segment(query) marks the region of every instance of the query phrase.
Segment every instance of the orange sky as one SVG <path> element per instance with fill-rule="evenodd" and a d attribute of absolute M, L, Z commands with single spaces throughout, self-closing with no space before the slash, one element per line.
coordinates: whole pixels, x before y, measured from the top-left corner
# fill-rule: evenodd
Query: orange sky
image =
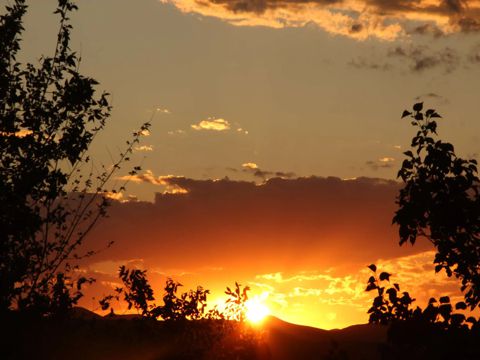
<path fill-rule="evenodd" d="M 110 240 L 116 241 L 113 247 L 90 259 L 83 267 L 99 279 L 92 292 L 108 294 L 118 281 L 114 276 L 120 264 L 127 264 L 147 270 L 160 300 L 165 279 L 168 275 L 184 284 L 186 289 L 202 285 L 212 291 L 211 303 L 216 303 L 226 287 L 237 281 L 252 288 L 252 296 L 260 297 L 275 315 L 287 321 L 330 329 L 368 321 L 366 313 L 371 295 L 364 293 L 365 284 L 370 274 L 366 266 L 375 262 L 381 268 L 394 274 L 393 279 L 423 304 L 432 296 L 455 294 L 456 285 L 441 276 L 434 276 L 432 261 L 434 257 L 427 244 L 399 247 L 395 228 L 390 223 L 395 208 L 394 201 L 399 185 L 393 181 L 365 178 L 350 180 L 311 177 L 307 178 L 285 179 L 275 178 L 260 184 L 227 180 L 214 181 L 173 178 L 166 180 L 168 186 L 176 185 L 185 191 L 173 194 L 158 193 L 154 203 L 144 202 L 115 203 L 110 209 L 110 218 L 102 220 L 85 246 L 96 247 Z M 83 304 L 93 307 L 90 297 L 94 293 L 88 293 Z"/>
<path fill-rule="evenodd" d="M 116 280 L 115 271 L 121 263 L 148 269 L 159 299 L 164 278 L 170 275 L 190 288 L 200 284 L 212 290 L 212 301 L 236 280 L 252 287 L 252 294 L 263 297 L 274 314 L 288 321 L 327 328 L 340 327 L 366 321 L 369 296 L 363 293 L 370 263 L 383 264 L 400 284 L 422 303 L 431 295 L 451 295 L 456 287 L 441 277 L 433 277 L 431 249 L 425 244 L 399 248 L 396 230 L 391 224 L 399 184 L 393 182 L 413 133 L 408 121 L 399 120 L 403 110 L 419 100 L 436 109 L 444 117 L 439 123 L 440 137 L 453 143 L 459 156 L 476 157 L 480 151 L 478 111 L 478 95 L 480 91 L 480 0 L 381 1 L 377 0 L 311 1 L 237 0 L 81 0 L 79 11 L 72 15 L 72 48 L 82 56 L 81 72 L 100 81 L 99 89 L 111 93 L 112 117 L 91 148 L 94 167 L 107 166 L 142 122 L 152 118 L 151 132 L 134 151 L 131 164 L 144 168 L 131 182 L 123 199 L 110 208 L 110 217 L 101 221 L 85 245 L 96 250 L 112 239 L 116 244 L 81 265 L 99 279 L 83 300 L 84 305 L 95 308 L 90 296 L 109 293 Z M 53 53 L 58 23 L 53 11 L 57 0 L 31 0 L 19 60 L 37 62 L 40 55 Z M 127 179 L 128 166 L 117 175 L 117 186 Z"/>

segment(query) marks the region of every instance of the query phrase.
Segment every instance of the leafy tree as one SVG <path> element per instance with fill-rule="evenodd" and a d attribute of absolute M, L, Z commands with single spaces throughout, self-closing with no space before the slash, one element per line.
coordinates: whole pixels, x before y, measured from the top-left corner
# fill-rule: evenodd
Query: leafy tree
<path fill-rule="evenodd" d="M 125 286 L 124 299 L 128 304 L 128 309 L 134 307 L 138 310 L 140 310 L 143 316 L 150 316 L 150 307 L 149 302 L 154 300 L 154 293 L 146 277 L 146 271 L 137 269 L 132 270 L 126 269 L 126 266 L 121 266 L 119 270 L 119 276 Z M 118 293 L 122 293 L 122 289 L 118 289 Z"/>
<path fill-rule="evenodd" d="M 38 65 L 22 64 L 17 61 L 23 29 L 22 20 L 28 8 L 24 0 L 14 0 L 10 6 L 6 6 L 6 13 L 0 17 L 0 259 L 0 313 L 13 308 L 48 313 L 49 304 L 55 304 L 57 298 L 62 304 L 58 309 L 71 306 L 80 298 L 69 291 L 80 291 L 82 284 L 93 280 L 81 277 L 76 279 L 70 275 L 75 268 L 72 262 L 86 256 L 93 255 L 94 251 L 79 252 L 79 248 L 86 236 L 95 224 L 105 213 L 108 203 L 106 185 L 113 174 L 128 157 L 142 133 L 148 129 L 149 123 L 144 124 L 110 170 L 88 171 L 82 168 L 90 161 L 87 151 L 94 138 L 103 128 L 111 110 L 106 93 L 98 95 L 96 89 L 97 81 L 79 72 L 80 59 L 70 48 L 71 27 L 69 16 L 78 7 L 70 0 L 59 0 L 55 12 L 60 18 L 59 28 L 54 55 L 40 58 Z M 120 192 L 123 188 L 112 190 Z"/>
<path fill-rule="evenodd" d="M 406 157 L 398 174 L 405 184 L 401 190 L 397 202 L 399 207 L 393 219 L 394 223 L 399 225 L 400 245 L 409 242 L 413 245 L 420 236 L 428 239 L 436 248 L 435 262 L 435 272 L 444 270 L 449 277 L 453 275 L 461 280 L 461 289 L 464 293 L 466 303 L 473 309 L 480 303 L 480 209 L 479 182 L 476 159 L 462 159 L 455 154 L 453 145 L 438 139 L 436 119 L 441 117 L 434 109 L 423 110 L 423 103 L 416 103 L 411 111 L 404 111 L 402 118 L 409 117 L 413 126 L 418 130 L 411 143 L 412 149 L 405 152 Z"/>

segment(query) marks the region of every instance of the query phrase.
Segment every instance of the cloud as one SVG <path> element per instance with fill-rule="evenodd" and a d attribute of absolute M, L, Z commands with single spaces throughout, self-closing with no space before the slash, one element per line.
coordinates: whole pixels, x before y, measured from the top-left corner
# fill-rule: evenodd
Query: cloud
<path fill-rule="evenodd" d="M 426 70 L 441 67 L 446 73 L 450 73 L 456 69 L 460 64 L 461 60 L 457 52 L 449 46 L 439 50 L 432 50 L 425 46 L 398 46 L 389 50 L 388 56 L 392 58 L 400 58 L 409 62 L 409 68 L 414 72 L 422 72 Z"/>
<path fill-rule="evenodd" d="M 164 114 L 171 114 L 171 111 L 169 109 L 160 107 L 158 107 L 154 110 L 156 110 L 156 112 Z"/>
<path fill-rule="evenodd" d="M 135 151 L 140 152 L 149 152 L 153 151 L 154 148 L 153 145 L 143 145 L 141 146 L 135 146 L 134 149 Z"/>
<path fill-rule="evenodd" d="M 443 96 L 439 94 L 432 92 L 424 94 L 415 97 L 414 100 L 417 101 L 433 101 L 439 104 L 440 104 L 444 105 L 449 103 L 449 100 Z"/>
<path fill-rule="evenodd" d="M 384 71 L 392 69 L 392 64 L 385 62 L 377 62 L 373 60 L 364 58 L 365 57 L 359 57 L 355 59 L 353 59 L 346 65 L 348 65 L 358 69 L 380 70 Z"/>
<path fill-rule="evenodd" d="M 249 162 L 242 164 L 242 168 L 252 170 L 258 169 L 258 165 L 254 163 L 250 162 Z"/>
<path fill-rule="evenodd" d="M 147 129 L 143 129 L 145 130 L 141 130 L 139 133 L 140 136 L 142 136 L 146 137 L 151 135 L 150 131 Z"/>
<path fill-rule="evenodd" d="M 85 260 L 82 266 L 91 271 L 109 273 L 110 277 L 102 275 L 103 285 L 96 284 L 98 293 L 108 293 L 108 284 L 119 280 L 116 275 L 118 265 L 129 259 L 141 259 L 140 267 L 149 270 L 149 277 L 159 299 L 166 276 L 172 275 L 188 289 L 200 284 L 213 291 L 208 302 L 214 302 L 222 295 L 225 288 L 236 280 L 252 287 L 253 295 L 268 292 L 267 302 L 273 313 L 288 321 L 328 328 L 345 326 L 367 321 L 366 311 L 373 295 L 364 292 L 366 281 L 370 275 L 366 265 L 376 263 L 381 268 L 393 273 L 393 279 L 419 300 L 435 293 L 452 293 L 458 286 L 433 275 L 431 244 L 421 240 L 414 246 L 398 246 L 398 229 L 390 224 L 396 208 L 395 199 L 402 184 L 389 180 L 362 178 L 347 180 L 315 177 L 288 179 L 274 178 L 261 183 L 227 180 L 200 180 L 177 176 L 154 176 L 150 170 L 131 179 L 177 189 L 183 189 L 185 193 L 157 192 L 154 202 L 113 202 L 108 211 L 109 217 L 102 220 L 85 241 L 85 249 L 98 248 L 100 244 L 113 240 L 115 244 L 111 248 Z M 326 314 L 338 314 L 331 320 Z M 85 304 L 89 306 L 90 292 Z"/>
<path fill-rule="evenodd" d="M 406 30 L 407 34 L 418 35 L 429 35 L 435 38 L 438 38 L 446 36 L 445 32 L 440 29 L 436 24 L 429 23 L 425 23 L 423 24 L 414 26 Z"/>
<path fill-rule="evenodd" d="M 285 178 L 293 178 L 297 175 L 293 172 L 273 171 L 263 170 L 259 168 L 257 164 L 252 162 L 248 162 L 243 164 L 242 165 L 242 170 L 243 172 L 252 174 L 254 176 L 264 180 L 274 177 Z M 232 167 L 228 169 L 232 172 Z M 234 172 L 237 172 L 237 169 L 234 169 Z"/>
<path fill-rule="evenodd" d="M 230 130 L 231 126 L 229 122 L 226 120 L 221 118 L 215 119 L 217 118 L 208 118 L 207 120 L 203 120 L 196 124 L 191 125 L 191 128 L 198 131 L 206 130 L 209 131 L 225 131 Z"/>
<path fill-rule="evenodd" d="M 393 167 L 395 162 L 395 159 L 391 157 L 382 157 L 375 161 L 367 161 L 366 164 L 367 166 L 376 171 L 376 170 L 381 169 L 388 169 Z"/>
<path fill-rule="evenodd" d="M 180 129 L 176 130 L 168 131 L 168 133 L 167 134 L 171 136 L 180 135 L 184 135 L 187 133 L 184 131 L 185 130 Z"/>
<path fill-rule="evenodd" d="M 480 44 L 477 44 L 471 49 L 468 55 L 468 61 L 471 63 L 476 64 L 480 63 Z"/>
<path fill-rule="evenodd" d="M 175 184 L 175 179 L 183 179 L 183 177 L 178 177 L 173 175 L 155 176 L 151 170 L 147 170 L 142 174 L 127 175 L 123 176 L 117 178 L 120 180 L 127 181 L 135 183 L 147 183 L 166 187 L 165 193 L 183 194 L 187 192 L 187 190 Z"/>
<path fill-rule="evenodd" d="M 351 270 L 346 274 L 335 268 L 319 271 L 281 272 L 259 275 L 250 283 L 268 293 L 270 300 L 270 306 L 280 313 L 291 317 L 291 321 L 304 321 L 313 317 L 318 321 L 324 324 L 323 327 L 328 327 L 343 321 L 348 325 L 348 316 L 355 316 L 366 322 L 367 316 L 366 311 L 371 305 L 376 292 L 365 292 L 367 279 L 372 275 L 371 271 L 364 265 Z M 450 296 L 453 303 L 462 299 L 457 279 L 447 277 L 444 273 L 435 274 L 433 263 L 435 251 L 425 251 L 417 254 L 376 261 L 378 271 L 388 271 L 391 275 L 391 283 L 398 283 L 402 291 L 408 291 L 412 297 L 416 299 L 414 306 L 426 306 L 430 297 Z M 329 318 L 321 318 L 318 313 L 340 314 Z M 301 309 L 305 317 L 299 313 L 295 314 L 291 309 L 295 307 Z"/>
<path fill-rule="evenodd" d="M 218 18 L 235 26 L 265 26 L 274 28 L 297 27 L 313 24 L 331 34 L 340 35 L 362 40 L 372 37 L 384 40 L 393 40 L 397 38 L 414 34 L 439 36 L 457 32 L 477 32 L 480 28 L 480 2 L 476 0 L 422 0 L 416 1 L 394 0 L 387 1 L 377 0 L 255 0 L 158 0 L 164 3 L 171 3 L 184 13 L 194 13 L 206 16 Z"/>
<path fill-rule="evenodd" d="M 167 266 L 193 263 L 230 268 L 244 264 L 245 259 L 253 256 L 260 264 L 254 270 L 272 273 L 284 271 L 278 265 L 302 269 L 321 266 L 326 268 L 335 264 L 370 261 L 376 257 L 387 258 L 398 252 L 396 230 L 391 226 L 395 197 L 400 185 L 393 181 L 362 178 L 346 181 L 336 178 L 321 178 L 315 177 L 291 179 L 273 178 L 262 184 L 224 179 L 218 180 L 198 180 L 177 176 L 155 176 L 149 171 L 129 178 L 133 181 L 150 183 L 164 186 L 169 189 L 181 189 L 182 194 L 172 192 L 157 192 L 154 203 L 142 202 L 114 203 L 110 210 L 110 216 L 97 228 L 95 238 L 117 241 L 115 248 L 105 252 L 105 256 L 116 258 L 136 257 Z M 172 251 L 181 255 L 181 260 L 164 256 Z M 223 256 L 232 252 L 238 255 L 227 258 Z M 405 247 L 404 251 L 412 254 L 412 249 Z M 413 251 L 421 250 L 420 246 Z"/>

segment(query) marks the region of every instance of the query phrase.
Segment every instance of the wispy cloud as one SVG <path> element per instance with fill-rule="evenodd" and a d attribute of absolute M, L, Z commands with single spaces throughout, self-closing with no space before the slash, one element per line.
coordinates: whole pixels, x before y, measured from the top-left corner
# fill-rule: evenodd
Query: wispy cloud
<path fill-rule="evenodd" d="M 150 152 L 154 150 L 154 149 L 153 145 L 143 145 L 141 146 L 136 146 L 134 149 L 135 151 L 140 152 Z"/>
<path fill-rule="evenodd" d="M 382 157 L 374 161 L 367 161 L 366 164 L 369 167 L 374 170 L 392 168 L 396 160 L 392 157 Z"/>
<path fill-rule="evenodd" d="M 398 46 L 388 51 L 388 56 L 392 58 L 399 58 L 408 61 L 410 69 L 414 72 L 422 72 L 422 71 L 434 68 L 443 68 L 446 73 L 449 73 L 453 71 L 460 65 L 461 61 L 460 55 L 452 48 L 448 47 L 438 50 L 433 50 L 425 46 Z"/>
<path fill-rule="evenodd" d="M 169 109 L 160 107 L 158 107 L 154 110 L 156 110 L 156 112 L 164 114 L 171 114 L 171 111 Z"/>
<path fill-rule="evenodd" d="M 186 134 L 185 130 L 179 129 L 175 130 L 169 131 L 166 133 L 171 136 L 180 135 L 184 135 Z"/>

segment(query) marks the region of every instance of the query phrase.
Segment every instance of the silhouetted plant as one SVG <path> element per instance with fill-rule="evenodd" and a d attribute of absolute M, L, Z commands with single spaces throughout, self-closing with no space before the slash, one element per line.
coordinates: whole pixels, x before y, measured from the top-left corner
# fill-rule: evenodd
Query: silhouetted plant
<path fill-rule="evenodd" d="M 207 295 L 210 292 L 199 285 L 196 290 L 190 290 L 187 292 L 181 294 L 179 298 L 177 294 L 178 287 L 183 285 L 168 278 L 166 282 L 165 291 L 163 298 L 164 305 L 156 307 L 152 311 L 155 317 L 159 316 L 163 319 L 176 321 L 181 320 L 198 320 L 204 318 L 205 309 L 207 302 Z"/>
<path fill-rule="evenodd" d="M 141 312 L 142 316 L 151 316 L 151 306 L 149 302 L 154 300 L 154 294 L 152 289 L 146 278 L 146 271 L 137 269 L 129 270 L 125 266 L 121 266 L 119 270 L 119 276 L 124 285 L 124 289 L 119 288 L 116 292 L 121 293 L 123 290 L 124 298 L 128 305 L 128 309 L 134 307 Z"/>
<path fill-rule="evenodd" d="M 372 264 L 367 267 L 374 273 L 368 280 L 366 290 L 367 292 L 377 290 L 377 295 L 373 300 L 372 305 L 368 311 L 369 317 L 369 323 L 387 325 L 395 322 L 408 321 L 414 321 L 434 324 L 439 328 L 446 329 L 467 329 L 476 324 L 477 320 L 473 317 L 466 318 L 464 314 L 460 313 L 455 313 L 449 297 L 445 296 L 440 297 L 438 302 L 435 298 L 431 298 L 426 308 L 422 309 L 419 307 L 413 308 L 414 299 L 406 292 L 400 293 L 400 285 L 396 283 L 390 284 L 390 274 L 386 272 L 381 272 L 377 277 L 377 270 L 376 265 Z M 461 301 L 455 304 L 455 310 L 464 310 L 468 308 L 465 302 Z"/>
<path fill-rule="evenodd" d="M 68 15 L 78 7 L 70 0 L 59 0 L 55 13 L 61 17 L 54 56 L 42 57 L 38 66 L 27 63 L 23 65 L 17 61 L 23 27 L 22 22 L 27 9 L 24 0 L 13 0 L 11 5 L 6 7 L 6 14 L 0 17 L 0 154 L 0 313 L 13 308 L 45 314 L 74 305 L 81 295 L 81 285 L 93 280 L 84 278 L 75 279 L 72 275 L 77 266 L 71 264 L 84 257 L 94 255 L 94 251 L 79 252 L 79 248 L 86 236 L 99 219 L 106 214 L 106 208 L 108 204 L 106 184 L 132 151 L 134 145 L 150 125 L 145 123 L 139 132 L 134 133 L 133 141 L 127 143 L 127 148 L 109 170 L 105 167 L 97 174 L 92 171 L 86 173 L 81 167 L 90 161 L 87 151 L 96 134 L 103 129 L 111 109 L 108 103 L 107 94 L 96 95 L 97 81 L 79 73 L 80 58 L 70 49 L 71 23 Z M 65 292 L 58 298 L 58 286 L 77 288 L 76 294 Z M 61 306 L 55 307 L 55 297 L 61 302 Z M 122 187 L 110 191 L 123 191 Z M 53 307 L 47 310 L 50 303 Z"/>
<path fill-rule="evenodd" d="M 434 298 L 430 299 L 428 304 L 423 310 L 419 307 L 413 308 L 414 299 L 405 291 L 399 296 L 400 288 L 398 284 L 390 285 L 390 273 L 382 272 L 377 277 L 376 266 L 372 264 L 368 267 L 375 273 L 368 279 L 366 291 L 376 291 L 377 295 L 373 300 L 372 305 L 368 312 L 370 314 L 369 323 L 376 324 L 388 325 L 387 343 L 381 344 L 380 349 L 383 359 L 400 359 L 404 358 L 415 359 L 477 359 L 480 355 L 480 350 L 478 346 L 479 326 L 478 321 L 472 316 L 467 318 L 464 314 L 455 312 L 449 296 L 440 297 L 438 301 Z M 467 306 L 464 301 L 455 303 L 455 310 L 466 310 Z"/>
<path fill-rule="evenodd" d="M 377 290 L 377 295 L 374 299 L 372 305 L 368 311 L 369 315 L 369 322 L 375 324 L 388 324 L 393 321 L 410 319 L 413 315 L 413 311 L 410 307 L 415 300 L 411 298 L 408 292 L 403 292 L 400 297 L 400 286 L 396 283 L 387 288 L 381 285 L 386 281 L 389 284 L 391 274 L 386 272 L 382 272 L 377 276 L 375 264 L 372 264 L 368 266 L 372 271 L 374 273 L 368 280 L 366 291 Z"/>
<path fill-rule="evenodd" d="M 452 144 L 437 139 L 437 123 L 434 119 L 441 118 L 435 110 L 429 109 L 423 112 L 423 103 L 418 103 L 413 106 L 413 111 L 404 111 L 402 117 L 410 117 L 413 125 L 418 129 L 411 143 L 412 149 L 403 153 L 407 156 L 398 174 L 405 184 L 399 195 L 397 202 L 399 207 L 393 219 L 394 223 L 399 225 L 400 245 L 409 242 L 413 245 L 419 236 L 429 240 L 437 248 L 434 261 L 436 273 L 444 269 L 449 277 L 454 275 L 461 280 L 466 304 L 473 309 L 480 303 L 480 198 L 478 190 L 479 182 L 476 159 L 465 160 L 456 155 Z"/>
<path fill-rule="evenodd" d="M 233 320 L 242 322 L 245 320 L 247 308 L 246 307 L 246 303 L 248 299 L 248 291 L 250 291 L 250 287 L 246 286 L 242 289 L 242 285 L 235 281 L 235 289 L 233 290 L 227 287 L 225 293 L 228 297 L 226 301 L 226 305 L 224 313 L 224 317 L 229 320 Z"/>
<path fill-rule="evenodd" d="M 111 305 L 111 301 L 118 300 L 121 293 L 128 305 L 128 309 L 135 308 L 145 317 L 156 318 L 160 317 L 164 320 L 174 321 L 183 320 L 198 320 L 213 317 L 208 317 L 205 312 L 207 304 L 207 296 L 210 292 L 199 285 L 196 290 L 191 290 L 177 295 L 178 289 L 183 285 L 169 278 L 166 279 L 165 292 L 163 298 L 163 305 L 155 306 L 155 302 L 154 292 L 149 283 L 147 277 L 147 271 L 136 269 L 131 270 L 122 265 L 119 270 L 119 276 L 123 283 L 123 287 L 118 287 L 115 289 L 116 295 L 109 294 L 99 301 L 102 310 L 107 310 Z"/>

